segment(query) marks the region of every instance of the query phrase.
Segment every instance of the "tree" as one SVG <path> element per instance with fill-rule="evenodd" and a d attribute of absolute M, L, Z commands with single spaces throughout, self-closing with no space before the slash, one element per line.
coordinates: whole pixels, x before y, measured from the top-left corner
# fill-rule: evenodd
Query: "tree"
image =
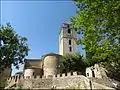
<path fill-rule="evenodd" d="M 64 73 L 72 71 L 77 71 L 84 72 L 86 65 L 82 58 L 82 57 L 79 53 L 75 53 L 73 54 L 67 54 L 62 57 L 60 64 L 62 68 L 62 71 L 60 72 Z"/>
<path fill-rule="evenodd" d="M 0 28 L 0 71 L 4 69 L 5 68 L 10 68 L 12 63 L 16 68 L 19 68 L 19 65 L 17 64 L 22 63 L 25 61 L 23 59 L 28 55 L 29 47 L 28 49 L 28 44 L 26 43 L 27 39 L 28 38 L 22 37 L 17 34 L 16 33 L 12 27 L 11 27 L 10 23 L 6 23 L 8 24 L 5 26 L 1 25 Z"/>
<path fill-rule="evenodd" d="M 77 16 L 71 18 L 71 22 L 75 31 L 79 34 L 83 35 L 82 36 L 81 38 L 76 39 L 77 44 L 79 44 L 83 45 L 83 49 L 85 50 L 86 54 L 86 61 L 90 66 L 96 63 L 100 63 L 101 62 L 107 69 L 112 70 L 116 70 L 120 73 L 118 70 L 120 67 L 120 22 L 119 24 L 120 18 L 120 1 L 118 0 L 75 0 L 75 4 L 77 7 L 78 8 L 76 12 L 77 12 Z"/>

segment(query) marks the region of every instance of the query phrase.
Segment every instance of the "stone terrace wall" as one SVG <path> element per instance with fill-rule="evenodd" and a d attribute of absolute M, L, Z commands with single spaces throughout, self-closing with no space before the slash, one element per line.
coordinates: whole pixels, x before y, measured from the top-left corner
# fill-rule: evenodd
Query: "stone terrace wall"
<path fill-rule="evenodd" d="M 45 89 L 50 89 L 52 85 L 52 79 L 50 78 L 36 78 L 32 79 L 26 79 L 23 84 L 23 88 L 26 89 L 37 89 L 39 88 L 42 89 L 40 88 Z"/>
<path fill-rule="evenodd" d="M 91 83 L 90 82 L 91 79 L 88 78 L 82 75 L 80 75 L 76 72 L 72 72 L 74 73 L 68 73 L 64 74 L 66 73 L 55 75 L 57 76 L 50 76 L 46 78 L 43 76 L 42 78 L 39 76 L 26 79 L 25 80 L 23 76 L 18 76 L 10 77 L 12 78 L 8 79 L 9 83 L 9 86 L 16 83 L 17 85 L 21 85 L 23 89 L 49 89 L 53 88 L 60 89 L 68 89 L 66 88 L 71 89 L 101 89 L 101 88 L 105 89 L 103 88 L 108 89 L 106 88 L 110 89 L 110 88 L 104 85 L 100 84 L 97 83 L 92 80 Z"/>
<path fill-rule="evenodd" d="M 46 78 L 42 77 L 41 79 L 39 76 L 35 78 L 29 79 L 25 79 L 23 87 L 23 88 L 27 89 L 25 88 L 34 89 L 40 88 L 45 89 L 55 88 L 58 89 L 69 88 L 73 88 L 78 87 L 82 89 L 90 89 L 89 78 L 88 80 L 85 76 L 81 75 L 77 75 L 77 73 L 75 72 L 71 73 L 63 74 L 60 75 L 59 73 L 57 76 L 51 77 L 53 76 Z"/>
<path fill-rule="evenodd" d="M 57 78 L 53 78 L 53 82 L 52 86 L 53 86 L 57 89 L 64 89 L 62 88 L 67 89 L 65 88 L 72 89 L 78 88 L 81 89 L 90 89 L 89 79 L 88 79 L 84 76 L 83 75 L 79 75 L 75 74 L 75 71 L 74 74 L 71 76 L 69 72 L 67 77 L 66 75 L 65 77 L 65 73 L 64 75 L 63 73 L 64 76 L 58 77 Z"/>
<path fill-rule="evenodd" d="M 6 89 L 10 88 L 14 85 L 16 84 L 17 85 L 21 85 L 21 83 L 24 83 L 24 76 L 22 75 L 15 75 L 17 76 L 13 76 L 7 79 L 7 84 L 5 88 Z"/>

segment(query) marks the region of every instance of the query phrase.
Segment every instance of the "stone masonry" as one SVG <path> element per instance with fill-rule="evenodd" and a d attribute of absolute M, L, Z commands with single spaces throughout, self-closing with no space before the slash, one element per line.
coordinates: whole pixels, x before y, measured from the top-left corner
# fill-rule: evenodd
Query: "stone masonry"
<path fill-rule="evenodd" d="M 40 76 L 35 76 L 32 78 L 26 79 L 25 80 L 23 75 L 19 76 L 19 75 L 12 77 L 8 79 L 8 87 L 7 85 L 6 89 L 14 87 L 19 88 L 18 86 L 21 86 L 23 90 L 24 89 L 53 89 L 51 88 L 58 89 L 115 89 L 110 87 L 109 87 L 103 84 L 98 83 L 93 81 L 93 80 L 82 75 L 78 75 L 78 73 L 76 72 L 70 72 L 72 73 L 68 73 L 64 74 L 66 73 L 55 75 L 57 76 L 50 76 L 46 78 L 43 76 L 41 79 Z"/>

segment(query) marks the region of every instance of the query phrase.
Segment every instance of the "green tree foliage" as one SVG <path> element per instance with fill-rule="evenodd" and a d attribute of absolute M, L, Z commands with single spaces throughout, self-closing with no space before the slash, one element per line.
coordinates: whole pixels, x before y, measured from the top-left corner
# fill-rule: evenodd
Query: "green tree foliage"
<path fill-rule="evenodd" d="M 84 72 L 86 65 L 82 58 L 82 57 L 79 53 L 75 53 L 73 54 L 67 54 L 62 57 L 61 61 L 60 65 L 61 63 L 62 71 L 63 73 L 73 71 L 79 71 Z"/>
<path fill-rule="evenodd" d="M 28 50 L 28 44 L 26 43 L 27 39 L 24 37 L 22 37 L 17 34 L 16 33 L 9 23 L 8 22 L 6 26 L 1 25 L 0 28 L 0 71 L 4 69 L 4 68 L 8 68 L 12 66 L 10 65 L 13 64 L 17 69 L 19 65 L 17 64 L 22 63 L 25 61 L 22 59 L 26 58 L 24 57 L 28 55 L 29 48 Z"/>
<path fill-rule="evenodd" d="M 76 41 L 77 43 L 82 45 L 84 46 L 83 49 L 85 50 L 86 54 L 86 61 L 89 65 L 93 65 L 95 63 L 103 62 L 104 66 L 105 66 L 111 70 L 117 70 L 117 72 L 119 72 L 120 66 L 120 0 L 75 0 L 75 3 L 78 9 L 77 10 L 77 15 L 76 17 L 72 17 L 71 20 L 73 27 L 77 33 L 82 35 L 82 38 L 78 38 Z"/>

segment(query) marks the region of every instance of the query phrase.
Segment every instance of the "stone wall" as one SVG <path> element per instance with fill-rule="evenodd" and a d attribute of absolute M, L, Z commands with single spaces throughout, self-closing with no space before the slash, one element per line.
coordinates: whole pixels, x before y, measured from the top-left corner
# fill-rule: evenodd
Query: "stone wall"
<path fill-rule="evenodd" d="M 99 65 L 100 64 L 94 64 L 96 65 L 86 68 L 86 75 L 87 77 L 91 77 L 100 78 L 98 79 L 106 78 L 107 77 L 106 73 L 106 69 Z M 93 74 L 94 74 L 94 75 L 93 76 Z"/>
<path fill-rule="evenodd" d="M 75 76 L 75 74 L 71 76 L 69 72 L 67 77 L 66 75 L 65 77 L 65 74 L 62 74 L 61 78 L 60 76 L 53 78 L 53 82 L 52 86 L 53 86 L 58 89 L 64 89 L 68 88 L 69 89 L 73 89 L 77 87 L 80 89 L 90 89 L 89 78 L 88 80 L 85 76 L 81 75 L 77 75 L 77 73 Z"/>
<path fill-rule="evenodd" d="M 30 69 L 25 69 L 24 72 L 24 77 L 27 78 L 31 78 L 31 77 L 40 75 L 42 78 L 43 72 L 41 68 L 32 68 Z"/>
<path fill-rule="evenodd" d="M 66 73 L 55 75 L 57 76 L 50 76 L 46 78 L 43 76 L 42 78 L 39 76 L 27 79 L 26 80 L 23 76 L 19 76 L 13 77 L 7 80 L 12 82 L 9 82 L 9 86 L 11 83 L 11 86 L 7 87 L 6 89 L 11 87 L 12 85 L 16 84 L 17 84 L 17 86 L 21 85 L 23 89 L 49 89 L 53 88 L 60 89 L 102 89 L 100 88 L 107 89 L 114 89 L 107 86 L 100 84 L 82 75 L 78 75 L 78 73 L 76 72 L 72 72 L 74 73 L 68 73 L 64 74 Z"/>
<path fill-rule="evenodd" d="M 56 75 L 58 73 L 60 66 L 59 68 L 60 64 L 59 66 L 60 62 L 60 55 L 53 53 L 48 53 L 50 54 L 46 54 L 44 57 L 44 68 L 43 66 L 44 76 L 48 77 L 46 76 L 50 75 Z"/>
<path fill-rule="evenodd" d="M 63 74 L 60 75 L 59 73 L 57 76 L 52 77 L 52 75 L 50 78 L 50 76 L 47 78 L 42 77 L 41 79 L 38 75 L 36 78 L 26 79 L 25 80 L 23 86 L 23 88 L 28 89 L 35 89 L 39 88 L 46 89 L 54 88 L 58 89 L 73 88 L 78 87 L 82 89 L 90 89 L 89 78 L 88 80 L 85 76 L 81 75 L 77 75 L 77 73 L 75 72 L 71 73 Z"/>
<path fill-rule="evenodd" d="M 26 79 L 23 84 L 23 88 L 26 89 L 36 89 L 40 88 L 45 89 L 50 89 L 52 85 L 52 79 L 50 78 L 37 78 L 33 79 Z"/>

